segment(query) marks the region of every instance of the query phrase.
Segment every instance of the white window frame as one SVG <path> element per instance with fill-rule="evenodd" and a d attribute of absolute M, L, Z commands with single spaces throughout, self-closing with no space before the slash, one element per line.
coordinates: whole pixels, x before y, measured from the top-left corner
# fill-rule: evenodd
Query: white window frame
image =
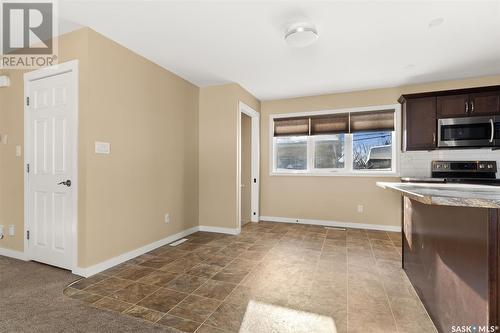
<path fill-rule="evenodd" d="M 307 112 L 279 114 L 270 115 L 269 132 L 270 137 L 269 142 L 270 163 L 269 168 L 271 176 L 361 176 L 370 177 L 374 176 L 379 177 L 399 177 L 400 164 L 401 126 L 401 104 L 392 104 L 390 105 L 383 105 L 343 109 L 327 110 Z M 294 170 L 276 169 L 276 159 L 274 139 L 274 120 L 281 118 L 323 115 L 345 113 L 351 113 L 373 111 L 384 111 L 390 109 L 395 110 L 394 115 L 394 124 L 395 129 L 392 133 L 392 166 L 391 170 L 354 170 L 352 166 L 353 159 L 352 152 L 352 142 L 353 134 L 345 134 L 345 147 L 344 168 L 332 169 L 314 169 L 314 145 L 315 139 L 311 135 L 308 140 L 308 170 Z"/>

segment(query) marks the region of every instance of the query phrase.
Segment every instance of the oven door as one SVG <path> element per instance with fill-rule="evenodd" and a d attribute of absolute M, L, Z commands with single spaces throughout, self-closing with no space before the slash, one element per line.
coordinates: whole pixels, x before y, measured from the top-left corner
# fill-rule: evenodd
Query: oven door
<path fill-rule="evenodd" d="M 467 117 L 463 118 L 438 119 L 438 147 L 489 147 L 498 145 L 499 141 L 495 139 L 499 126 L 498 127 L 499 121 L 498 117 Z"/>

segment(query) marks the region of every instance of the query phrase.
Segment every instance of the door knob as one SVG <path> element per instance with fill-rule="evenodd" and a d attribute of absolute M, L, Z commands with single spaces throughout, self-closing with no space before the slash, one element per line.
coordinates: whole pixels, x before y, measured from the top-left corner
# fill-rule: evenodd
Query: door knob
<path fill-rule="evenodd" d="M 66 185 L 67 187 L 71 187 L 71 180 L 68 180 L 58 183 L 58 185 Z"/>

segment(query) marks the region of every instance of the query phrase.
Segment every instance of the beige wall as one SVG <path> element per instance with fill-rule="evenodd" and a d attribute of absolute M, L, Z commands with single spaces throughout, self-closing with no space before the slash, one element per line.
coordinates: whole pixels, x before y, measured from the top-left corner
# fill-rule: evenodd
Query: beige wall
<path fill-rule="evenodd" d="M 13 105 L 15 94 L 10 95 L 11 88 L 0 88 L 0 133 L 8 135 L 8 145 L 0 144 L 0 224 L 4 225 L 4 233 L 7 233 L 7 225 L 14 224 L 16 228 L 16 237 L 5 236 L 0 242 L 0 246 L 16 250 L 22 250 L 23 245 L 22 230 L 22 205 L 20 210 L 15 207 L 18 200 L 22 200 L 22 188 L 16 188 L 14 179 L 20 176 L 22 180 L 22 159 L 15 157 L 15 145 L 22 141 L 22 131 L 19 132 L 18 127 L 23 125 L 16 122 L 17 114 L 6 111 L 16 107 Z M 11 85 L 17 84 L 18 76 L 10 75 L 11 81 Z M 20 165 L 21 171 L 15 170 L 16 165 Z M 23 98 L 21 94 L 20 98 L 21 108 Z M 8 173 L 7 170 L 13 170 Z"/>
<path fill-rule="evenodd" d="M 231 228 L 237 228 L 238 224 L 237 217 L 237 182 L 237 141 L 238 107 L 240 100 L 259 112 L 261 103 L 237 84 L 225 85 L 200 88 L 199 113 L 199 224 L 205 226 Z"/>
<path fill-rule="evenodd" d="M 0 242 L 0 247 L 23 251 L 23 157 L 15 157 L 15 149 L 16 145 L 22 145 L 23 141 L 23 90 L 13 88 L 18 86 L 23 87 L 22 72 L 9 71 L 11 83 L 11 87 L 0 88 L 0 133 L 8 135 L 8 144 L 0 144 L 0 224 L 4 224 L 4 232 L 5 236 Z M 7 236 L 7 226 L 12 224 L 15 226 L 16 233 L 15 237 Z"/>
<path fill-rule="evenodd" d="M 60 60 L 80 59 L 79 158 L 79 266 L 84 267 L 92 265 L 194 226 L 198 225 L 198 88 L 173 74 L 89 29 L 82 29 L 60 37 Z M 1 220 L 3 224 L 16 224 L 17 236 L 0 241 L 0 246 L 23 251 L 23 159 L 14 157 L 15 144 L 23 144 L 23 88 L 22 73 L 9 71 L 13 86 L 0 91 L 0 131 L 10 135 L 8 146 L 0 146 Z M 97 155 L 93 153 L 95 141 L 107 141 L 111 143 L 111 155 Z M 164 213 L 170 213 L 171 225 L 164 224 Z"/>
<path fill-rule="evenodd" d="M 24 192 L 23 183 L 24 157 L 15 157 L 15 145 L 21 145 L 24 149 L 24 110 L 23 71 L 17 70 L 4 70 L 0 73 L 8 75 L 11 81 L 10 87 L 0 89 L 0 132 L 9 135 L 8 145 L 0 145 L 0 224 L 7 225 L 13 224 L 17 230 L 14 237 L 6 236 L 0 243 L 0 247 L 23 252 L 24 236 Z M 80 98 L 79 103 L 80 115 L 85 114 L 88 104 L 88 34 L 87 29 L 81 29 L 59 37 L 59 61 L 64 62 L 74 59 L 79 59 L 80 74 L 79 79 L 79 90 Z M 84 122 L 80 121 L 79 126 L 80 136 L 84 135 Z M 86 178 L 82 167 L 79 171 L 80 182 Z M 86 187 L 82 186 L 79 189 L 79 196 L 84 197 Z M 84 216 L 81 211 L 78 218 L 84 222 Z M 81 149 L 79 155 L 80 161 L 84 161 Z M 83 232 L 83 222 L 79 226 L 79 232 Z"/>
<path fill-rule="evenodd" d="M 242 224 L 250 222 L 251 218 L 251 168 L 252 156 L 251 152 L 252 134 L 252 118 L 242 113 L 241 124 L 241 186 L 241 220 Z"/>
<path fill-rule="evenodd" d="M 261 113 L 261 216 L 298 218 L 397 226 L 400 225 L 401 207 L 399 195 L 376 187 L 375 183 L 380 180 L 389 181 L 397 180 L 397 178 L 382 178 L 372 177 L 270 176 L 269 125 L 269 115 L 274 114 L 335 109 L 390 104 L 396 104 L 401 94 L 419 92 L 490 85 L 500 84 L 500 76 L 453 81 L 441 82 L 392 88 L 315 96 L 262 102 Z M 357 213 L 357 205 L 364 205 L 364 213 Z"/>
<path fill-rule="evenodd" d="M 87 222 L 85 243 L 87 256 L 79 258 L 85 267 L 198 225 L 198 88 L 168 71 L 89 29 L 89 75 L 91 83 L 89 87 L 89 109 L 84 121 L 87 125 L 85 141 L 87 189 L 85 218 Z M 111 142 L 111 155 L 97 155 L 93 153 L 94 141 Z M 166 213 L 170 214 L 171 224 L 165 224 L 163 218 Z"/>

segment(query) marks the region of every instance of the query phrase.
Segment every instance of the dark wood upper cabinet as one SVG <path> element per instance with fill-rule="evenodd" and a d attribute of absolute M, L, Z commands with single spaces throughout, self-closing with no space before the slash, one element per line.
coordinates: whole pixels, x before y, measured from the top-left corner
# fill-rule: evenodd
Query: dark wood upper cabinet
<path fill-rule="evenodd" d="M 467 117 L 469 114 L 469 94 L 457 94 L 459 95 L 439 96 L 437 98 L 437 118 L 446 118 Z"/>
<path fill-rule="evenodd" d="M 403 150 L 432 150 L 436 148 L 436 132 L 437 128 L 436 107 L 436 97 L 424 97 L 422 98 L 408 99 L 403 104 L 403 132 Z"/>
<path fill-rule="evenodd" d="M 500 89 L 497 91 L 477 92 L 477 93 L 442 96 L 437 96 L 437 110 L 438 118 L 449 118 L 473 116 L 496 115 L 500 115 Z"/>
<path fill-rule="evenodd" d="M 470 112 L 469 112 L 471 116 L 494 115 L 500 115 L 500 90 L 498 91 L 475 93 L 469 95 L 470 107 Z"/>
<path fill-rule="evenodd" d="M 437 148 L 437 120 L 441 118 L 456 118 L 467 117 L 500 115 L 500 85 L 493 86 L 430 92 L 402 95 L 398 100 L 402 105 L 402 115 L 403 127 L 402 136 L 403 150 L 431 150 Z"/>

